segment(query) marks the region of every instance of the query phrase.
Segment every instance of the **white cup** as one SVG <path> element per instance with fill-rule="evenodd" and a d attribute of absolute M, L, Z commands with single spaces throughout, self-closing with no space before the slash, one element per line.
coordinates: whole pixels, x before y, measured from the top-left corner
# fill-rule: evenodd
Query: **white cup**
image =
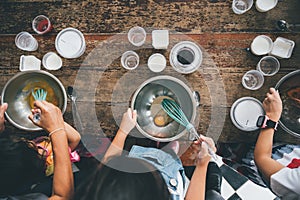
<path fill-rule="evenodd" d="M 280 67 L 280 63 L 278 59 L 273 56 L 263 56 L 265 57 L 261 58 L 257 65 L 257 70 L 259 70 L 265 76 L 272 76 L 276 74 L 279 71 Z"/>
<path fill-rule="evenodd" d="M 252 90 L 256 90 L 262 87 L 262 86 L 264 82 L 264 77 L 262 73 L 260 71 L 256 70 L 250 70 L 243 75 L 242 80 L 242 85 L 247 89 Z"/>
<path fill-rule="evenodd" d="M 133 51 L 127 51 L 123 53 L 121 59 L 121 64 L 125 69 L 132 70 L 136 68 L 139 64 L 139 57 L 137 53 Z"/>
<path fill-rule="evenodd" d="M 43 58 L 42 62 L 44 67 L 49 70 L 57 70 L 61 68 L 62 66 L 62 59 L 55 53 L 53 52 L 50 52 L 46 53 L 43 57 Z"/>
<path fill-rule="evenodd" d="M 137 26 L 132 28 L 131 28 L 128 33 L 128 38 L 129 42 L 135 46 L 142 46 L 144 43 L 146 39 L 146 31 L 141 27 Z"/>
<path fill-rule="evenodd" d="M 265 35 L 260 35 L 256 37 L 255 37 L 251 44 L 251 52 L 256 55 L 263 55 L 267 54 L 271 52 L 273 46 L 273 42 L 271 38 Z"/>
<path fill-rule="evenodd" d="M 235 14 L 242 14 L 246 12 L 251 9 L 251 8 L 253 4 L 253 0 L 233 0 L 232 5 L 232 9 Z"/>
<path fill-rule="evenodd" d="M 278 1 L 279 0 L 256 0 L 256 1 L 255 5 L 257 10 L 260 12 L 266 12 L 272 9 L 277 5 Z"/>
<path fill-rule="evenodd" d="M 15 42 L 16 45 L 19 49 L 27 51 L 33 51 L 37 50 L 38 46 L 38 42 L 37 41 L 30 33 L 26 32 L 20 32 L 20 33 L 16 35 Z"/>

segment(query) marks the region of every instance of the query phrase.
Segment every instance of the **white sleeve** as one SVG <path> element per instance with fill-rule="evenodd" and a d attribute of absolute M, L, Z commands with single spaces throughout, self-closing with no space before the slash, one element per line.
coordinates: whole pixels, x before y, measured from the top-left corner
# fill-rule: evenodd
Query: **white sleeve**
<path fill-rule="evenodd" d="M 270 181 L 271 188 L 277 195 L 282 197 L 283 196 L 289 195 L 292 193 L 293 193 L 300 196 L 300 167 L 292 169 L 290 168 L 285 167 L 271 176 Z"/>

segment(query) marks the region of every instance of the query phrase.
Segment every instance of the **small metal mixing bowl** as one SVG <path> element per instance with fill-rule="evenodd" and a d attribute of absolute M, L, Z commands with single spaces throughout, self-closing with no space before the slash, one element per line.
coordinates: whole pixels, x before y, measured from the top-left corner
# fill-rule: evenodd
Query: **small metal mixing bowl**
<path fill-rule="evenodd" d="M 28 71 L 20 72 L 10 79 L 6 84 L 3 89 L 1 97 L 1 103 L 8 102 L 8 108 L 5 113 L 6 117 L 11 124 L 20 129 L 28 131 L 35 131 L 42 130 L 41 128 L 33 124 L 28 118 L 31 113 L 32 105 L 32 101 L 31 92 L 36 88 L 42 88 L 46 90 L 46 91 L 50 90 L 53 95 L 53 101 L 46 99 L 48 101 L 57 105 L 61 110 L 63 114 L 66 110 L 67 102 L 67 96 L 64 87 L 60 81 L 53 75 L 45 71 L 37 70 L 32 71 Z M 50 96 L 49 91 L 48 92 L 48 96 Z"/>
<path fill-rule="evenodd" d="M 185 128 L 177 123 L 176 121 L 172 121 L 164 126 L 157 126 L 154 121 L 153 102 L 158 98 L 163 97 L 170 98 L 176 101 L 181 107 L 190 122 L 193 123 L 196 117 L 196 107 L 200 104 L 196 100 L 195 96 L 188 86 L 182 81 L 174 77 L 168 76 L 156 76 L 145 81 L 135 92 L 132 98 L 131 107 L 136 110 L 138 115 L 136 128 L 146 137 L 156 141 L 165 142 L 169 142 L 178 139 L 183 136 L 187 132 Z M 161 106 L 159 104 L 155 106 Z"/>

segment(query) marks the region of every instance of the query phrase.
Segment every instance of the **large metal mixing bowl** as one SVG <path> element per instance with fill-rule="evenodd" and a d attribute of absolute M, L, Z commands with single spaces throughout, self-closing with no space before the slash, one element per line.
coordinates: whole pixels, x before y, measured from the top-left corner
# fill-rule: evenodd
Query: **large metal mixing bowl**
<path fill-rule="evenodd" d="M 290 134 L 300 138 L 300 70 L 296 70 L 286 75 L 282 78 L 278 82 L 275 87 L 278 90 L 282 100 L 283 106 L 282 114 L 279 123 L 282 128 Z"/>
<path fill-rule="evenodd" d="M 135 92 L 132 98 L 131 107 L 137 110 L 138 117 L 137 122 L 137 129 L 145 136 L 153 140 L 163 142 L 167 142 L 175 140 L 180 138 L 186 133 L 186 129 L 175 121 L 171 121 L 171 122 L 164 126 L 158 126 L 154 123 L 154 119 L 155 115 L 153 107 L 158 105 L 153 105 L 157 98 L 165 97 L 170 98 L 176 101 L 181 107 L 190 122 L 193 123 L 196 117 L 196 108 L 199 104 L 196 99 L 193 93 L 187 85 L 182 81 L 176 78 L 169 76 L 156 76 L 145 81 Z"/>
<path fill-rule="evenodd" d="M 65 90 L 61 82 L 53 75 L 45 71 L 37 70 L 38 71 L 28 71 L 20 72 L 10 79 L 6 84 L 3 89 L 1 97 L 1 103 L 5 102 L 8 103 L 8 108 L 5 114 L 8 121 L 16 127 L 24 130 L 31 131 L 37 131 L 42 129 L 34 125 L 28 118 L 28 116 L 31 112 L 33 105 L 34 100 L 31 94 L 31 92 L 38 88 L 42 88 L 48 92 L 47 97 L 47 101 L 52 103 L 59 107 L 63 113 L 65 112 L 67 103 L 67 98 Z"/>

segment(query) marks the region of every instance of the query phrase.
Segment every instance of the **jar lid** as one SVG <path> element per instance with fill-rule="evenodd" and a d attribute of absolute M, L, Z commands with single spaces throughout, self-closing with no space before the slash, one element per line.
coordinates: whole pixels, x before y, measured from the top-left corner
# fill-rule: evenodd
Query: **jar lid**
<path fill-rule="evenodd" d="M 234 102 L 231 108 L 230 112 L 230 116 L 232 121 L 235 126 L 241 130 L 246 131 L 253 131 L 259 129 L 256 125 L 257 120 L 259 116 L 264 115 L 264 110 L 260 101 L 252 97 L 242 97 Z"/>
<path fill-rule="evenodd" d="M 72 28 L 66 28 L 59 32 L 59 33 L 56 38 L 55 42 L 55 46 L 57 51 L 62 57 L 67 58 L 77 58 L 81 56 L 84 53 L 85 49 L 85 40 L 83 35 L 79 30 Z"/>

